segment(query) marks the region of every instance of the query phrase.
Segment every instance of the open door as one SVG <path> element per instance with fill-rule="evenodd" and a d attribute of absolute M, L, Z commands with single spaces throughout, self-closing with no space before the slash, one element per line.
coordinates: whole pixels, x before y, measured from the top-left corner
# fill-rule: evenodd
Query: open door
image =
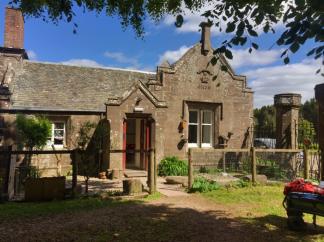
<path fill-rule="evenodd" d="M 123 148 L 125 151 L 123 155 L 123 168 L 125 169 L 148 170 L 149 154 L 148 152 L 151 148 L 151 121 L 147 118 L 137 117 L 135 118 L 128 118 L 124 121 L 123 128 Z"/>

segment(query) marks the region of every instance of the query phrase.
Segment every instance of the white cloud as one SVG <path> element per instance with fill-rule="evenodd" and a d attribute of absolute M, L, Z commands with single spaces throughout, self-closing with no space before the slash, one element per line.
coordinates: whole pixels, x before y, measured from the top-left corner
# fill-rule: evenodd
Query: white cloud
<path fill-rule="evenodd" d="M 205 5 L 198 11 L 191 11 L 183 7 L 183 10 L 184 22 L 180 28 L 178 28 L 174 27 L 178 33 L 183 33 L 194 32 L 199 33 L 197 32 L 201 29 L 199 26 L 201 22 L 206 21 L 206 18 L 201 16 L 204 12 L 212 8 L 213 7 L 209 5 Z M 176 21 L 176 17 L 172 15 L 168 15 L 164 18 L 163 23 L 168 26 L 173 26 Z M 220 34 L 220 32 L 215 28 L 211 28 L 211 32 L 215 35 Z"/>
<path fill-rule="evenodd" d="M 187 52 L 191 47 L 185 46 L 186 45 L 182 46 L 177 50 L 171 51 L 173 50 L 169 50 L 165 52 L 161 55 L 159 57 L 158 64 L 160 64 L 164 61 L 166 60 L 170 63 L 174 63 L 175 62 Z"/>
<path fill-rule="evenodd" d="M 324 78 L 319 74 L 315 74 L 316 71 L 321 65 L 320 61 L 307 59 L 299 63 L 266 67 L 248 71 L 244 73 L 247 77 L 249 81 L 249 85 L 255 93 L 254 96 L 254 106 L 257 107 L 273 104 L 273 98 L 275 94 L 286 93 L 298 93 L 302 95 L 302 102 L 314 97 L 314 89 L 315 85 L 323 82 Z"/>
<path fill-rule="evenodd" d="M 69 59 L 71 60 L 61 62 L 62 64 L 75 66 L 90 67 L 102 67 L 104 66 L 100 64 L 93 60 L 87 59 Z"/>
<path fill-rule="evenodd" d="M 129 57 L 124 54 L 125 53 L 119 52 L 112 52 L 106 51 L 104 54 L 104 56 L 113 60 L 119 63 L 126 64 L 130 64 L 134 69 L 134 67 L 137 68 L 140 66 L 138 60 L 135 58 Z"/>
<path fill-rule="evenodd" d="M 281 50 L 254 50 L 250 53 L 249 54 L 248 49 L 244 49 L 236 50 L 232 50 L 233 55 L 233 59 L 232 60 L 228 60 L 233 68 L 237 68 L 245 66 L 261 66 L 270 64 L 275 62 L 279 59 L 280 59 Z"/>
<path fill-rule="evenodd" d="M 30 60 L 36 60 L 37 58 L 37 54 L 32 50 L 27 50 L 27 54 Z"/>

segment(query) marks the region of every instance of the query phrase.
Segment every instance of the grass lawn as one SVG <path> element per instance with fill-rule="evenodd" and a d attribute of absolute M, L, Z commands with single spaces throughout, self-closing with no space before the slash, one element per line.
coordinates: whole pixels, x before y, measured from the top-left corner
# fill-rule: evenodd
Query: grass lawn
<path fill-rule="evenodd" d="M 83 211 L 88 211 L 108 207 L 110 207 L 133 203 L 141 203 L 151 201 L 160 198 L 160 193 L 154 193 L 156 194 L 149 195 L 141 199 L 135 201 L 103 199 L 99 197 L 87 197 L 75 199 L 59 201 L 43 202 L 32 202 L 28 203 L 20 202 L 12 202 L 0 204 L 0 220 L 7 220 L 21 218 L 30 218 L 42 216 L 47 216 L 61 214 L 71 213 L 75 213 Z"/>
<path fill-rule="evenodd" d="M 284 186 L 280 184 L 269 186 L 251 186 L 243 188 L 225 188 L 201 194 L 204 197 L 218 204 L 222 204 L 230 210 L 232 214 L 236 215 L 241 220 L 254 225 L 267 228 L 269 230 L 274 230 L 280 228 L 286 228 L 286 212 L 282 205 L 282 202 L 284 198 L 283 191 Z M 301 236 L 301 241 L 324 241 L 324 235 L 305 235 L 305 237 Z M 324 218 L 317 216 L 317 225 L 324 226 Z M 312 215 L 306 214 L 304 217 L 305 222 L 312 223 Z M 310 224 L 309 227 L 313 228 Z"/>

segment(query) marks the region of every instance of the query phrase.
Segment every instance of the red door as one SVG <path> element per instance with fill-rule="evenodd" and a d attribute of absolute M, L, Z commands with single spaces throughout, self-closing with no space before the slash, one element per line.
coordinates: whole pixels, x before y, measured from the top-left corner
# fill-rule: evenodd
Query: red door
<path fill-rule="evenodd" d="M 127 121 L 128 120 L 124 119 L 123 124 L 123 146 L 122 161 L 122 167 L 124 171 L 126 168 L 126 141 L 127 141 L 126 139 L 127 135 L 126 137 L 127 131 Z"/>

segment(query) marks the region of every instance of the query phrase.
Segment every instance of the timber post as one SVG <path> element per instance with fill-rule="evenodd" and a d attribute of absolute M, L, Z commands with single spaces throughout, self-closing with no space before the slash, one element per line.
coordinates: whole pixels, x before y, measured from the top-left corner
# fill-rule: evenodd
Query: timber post
<path fill-rule="evenodd" d="M 191 149 L 189 149 L 188 152 L 188 189 L 192 188 L 193 182 L 193 166 L 192 162 Z"/>
<path fill-rule="evenodd" d="M 75 197 L 76 193 L 77 185 L 78 166 L 77 159 L 77 151 L 76 149 L 71 153 L 72 165 L 72 197 Z"/>
<path fill-rule="evenodd" d="M 157 191 L 157 167 L 156 156 L 156 152 L 154 148 L 153 152 L 154 158 L 154 191 Z"/>
<path fill-rule="evenodd" d="M 304 170 L 304 179 L 309 179 L 309 153 L 307 148 L 304 148 L 303 150 L 303 154 Z"/>
<path fill-rule="evenodd" d="M 155 192 L 154 180 L 155 180 L 154 176 L 155 171 L 154 166 L 155 168 L 154 163 L 154 156 L 152 150 L 153 152 L 152 148 L 151 150 L 147 151 L 147 155 L 149 155 L 149 162 L 148 171 L 149 175 L 148 177 L 149 189 L 149 193 L 152 194 Z"/>
<path fill-rule="evenodd" d="M 255 182 L 256 184 L 256 178 L 257 174 L 256 167 L 256 156 L 255 147 L 251 147 L 251 169 L 252 177 L 251 177 L 253 185 Z"/>

